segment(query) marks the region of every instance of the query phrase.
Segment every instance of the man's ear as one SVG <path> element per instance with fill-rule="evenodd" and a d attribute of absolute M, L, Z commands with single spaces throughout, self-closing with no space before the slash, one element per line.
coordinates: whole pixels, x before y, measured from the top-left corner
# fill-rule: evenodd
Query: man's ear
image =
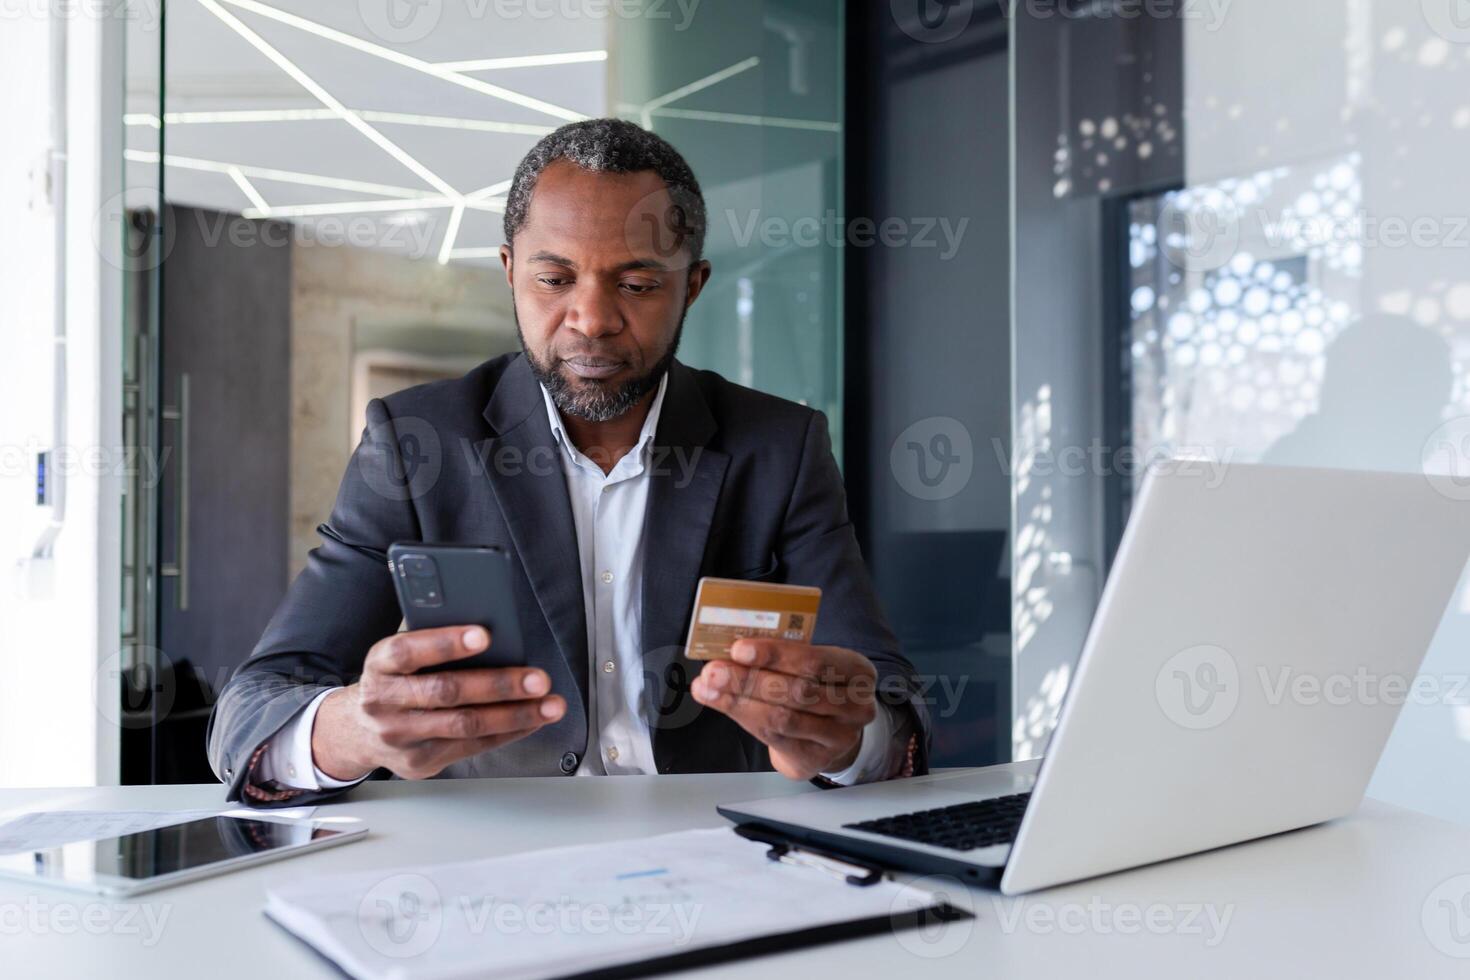
<path fill-rule="evenodd" d="M 688 273 L 686 301 L 685 305 L 687 310 L 693 304 L 712 275 L 712 264 L 707 260 L 702 260 L 690 266 Z"/>
<path fill-rule="evenodd" d="M 511 244 L 502 244 L 499 250 L 499 254 L 504 268 L 507 285 L 514 289 L 513 278 L 513 254 Z"/>

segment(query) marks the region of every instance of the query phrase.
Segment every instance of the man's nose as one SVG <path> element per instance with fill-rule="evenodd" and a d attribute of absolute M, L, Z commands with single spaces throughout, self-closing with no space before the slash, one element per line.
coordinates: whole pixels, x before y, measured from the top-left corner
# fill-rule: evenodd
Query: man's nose
<path fill-rule="evenodd" d="M 621 311 L 616 300 L 615 290 L 610 290 L 595 284 L 579 285 L 564 319 L 564 323 L 590 339 L 620 333 L 624 326 Z"/>

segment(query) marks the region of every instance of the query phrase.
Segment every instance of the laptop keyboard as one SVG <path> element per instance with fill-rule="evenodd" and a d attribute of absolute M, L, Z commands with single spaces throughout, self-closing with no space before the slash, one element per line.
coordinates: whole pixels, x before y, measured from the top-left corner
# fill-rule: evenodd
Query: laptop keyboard
<path fill-rule="evenodd" d="M 843 825 L 847 828 L 955 850 L 966 851 L 999 844 L 1009 844 L 1014 840 L 1031 793 L 1021 793 Z"/>

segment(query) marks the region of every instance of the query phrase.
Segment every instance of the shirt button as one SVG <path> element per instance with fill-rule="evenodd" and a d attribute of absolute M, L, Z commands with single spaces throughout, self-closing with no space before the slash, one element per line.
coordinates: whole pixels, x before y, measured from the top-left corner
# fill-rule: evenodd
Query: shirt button
<path fill-rule="evenodd" d="M 292 764 L 287 764 L 287 772 L 290 777 L 295 778 L 296 776 L 296 767 Z"/>
<path fill-rule="evenodd" d="M 560 760 L 560 768 L 563 773 L 569 774 L 574 772 L 577 767 L 578 761 L 578 757 L 576 753 L 567 750 L 562 756 Z"/>
<path fill-rule="evenodd" d="M 603 662 L 602 669 L 604 673 L 612 673 L 615 669 L 615 662 L 610 660 Z"/>
<path fill-rule="evenodd" d="M 607 756 L 610 761 L 616 762 L 618 758 L 619 754 L 618 750 L 616 746 L 612 746 L 607 749 Z"/>
<path fill-rule="evenodd" d="M 612 584 L 614 577 L 613 573 L 609 570 L 604 570 L 599 577 L 604 584 Z"/>

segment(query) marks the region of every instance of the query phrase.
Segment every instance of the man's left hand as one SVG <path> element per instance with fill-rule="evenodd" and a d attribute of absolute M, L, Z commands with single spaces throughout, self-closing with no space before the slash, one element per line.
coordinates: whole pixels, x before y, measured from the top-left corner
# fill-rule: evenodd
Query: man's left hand
<path fill-rule="evenodd" d="M 741 639 L 732 644 L 732 661 L 719 660 L 707 662 L 690 687 L 697 702 L 726 714 L 768 747 L 775 769 L 791 779 L 808 780 L 821 773 L 841 771 L 853 763 L 860 748 L 863 728 L 876 717 L 876 672 L 868 657 L 849 649 L 775 640 Z"/>

